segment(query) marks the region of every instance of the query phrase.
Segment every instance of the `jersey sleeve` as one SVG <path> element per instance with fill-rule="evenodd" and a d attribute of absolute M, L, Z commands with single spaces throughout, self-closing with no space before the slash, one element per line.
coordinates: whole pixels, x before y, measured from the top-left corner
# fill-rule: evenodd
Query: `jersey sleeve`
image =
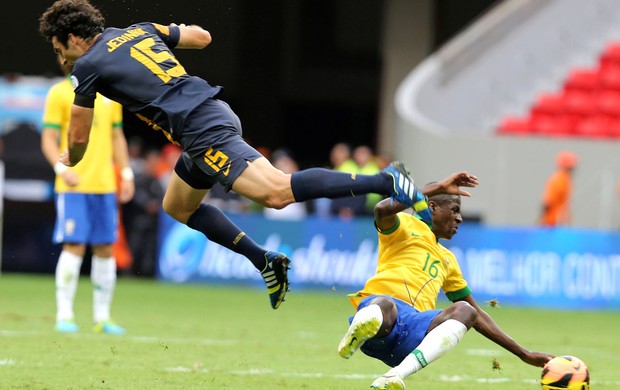
<path fill-rule="evenodd" d="M 42 122 L 42 127 L 43 129 L 47 128 L 60 130 L 61 126 L 64 121 L 63 116 L 67 111 L 67 107 L 65 107 L 65 99 L 62 98 L 60 89 L 56 84 L 50 88 L 47 94 L 45 102 L 45 107 Z"/>
<path fill-rule="evenodd" d="M 112 102 L 113 106 L 112 120 L 113 122 L 112 124 L 114 129 L 122 129 L 123 125 L 123 121 L 122 106 L 116 102 Z"/>
<path fill-rule="evenodd" d="M 446 295 L 450 301 L 455 301 L 463 298 L 471 294 L 472 292 L 464 278 L 458 262 L 454 256 L 449 257 L 450 264 L 449 267 L 449 272 L 442 287 Z"/>
<path fill-rule="evenodd" d="M 144 29 L 159 36 L 169 48 L 175 48 L 179 42 L 180 36 L 180 30 L 178 26 L 168 26 L 156 23 L 145 22 L 135 25 Z"/>
<path fill-rule="evenodd" d="M 86 61 L 77 61 L 72 69 L 71 80 L 76 95 L 75 97 L 74 104 L 84 107 L 93 108 L 97 90 L 97 84 L 99 75 L 95 67 Z"/>

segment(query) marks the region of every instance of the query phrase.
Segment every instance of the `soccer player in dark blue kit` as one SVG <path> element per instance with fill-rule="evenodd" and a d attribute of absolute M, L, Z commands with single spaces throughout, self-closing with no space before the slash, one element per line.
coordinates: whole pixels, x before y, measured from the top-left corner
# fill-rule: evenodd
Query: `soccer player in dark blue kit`
<path fill-rule="evenodd" d="M 240 120 L 227 104 L 218 98 L 222 87 L 209 85 L 205 80 L 188 74 L 172 53 L 171 48 L 204 48 L 211 43 L 211 34 L 200 27 L 173 24 L 166 26 L 154 23 L 139 23 L 123 29 L 105 28 L 103 15 L 86 0 L 58 0 L 40 16 L 39 30 L 43 37 L 51 42 L 55 51 L 66 62 L 73 65 L 72 78 L 75 94 L 68 136 L 68 149 L 61 154 L 58 160 L 71 167 L 81 160 L 87 147 L 93 114 L 93 103 L 97 92 L 121 104 L 153 128 L 160 131 L 172 142 L 184 148 L 174 170 L 163 201 L 163 210 L 175 219 L 204 234 L 208 239 L 247 257 L 261 273 L 267 286 L 272 308 L 277 309 L 288 290 L 289 259 L 283 254 L 266 250 L 258 245 L 215 207 L 202 203 L 207 192 L 217 181 L 225 187 L 266 207 L 280 209 L 291 203 L 324 197 L 333 198 L 373 193 L 389 196 L 396 201 L 413 207 L 423 219 L 431 220 L 425 197 L 417 188 L 402 163 L 394 162 L 381 173 L 374 175 L 357 175 L 316 168 L 285 174 L 272 166 L 270 162 L 243 140 Z"/>

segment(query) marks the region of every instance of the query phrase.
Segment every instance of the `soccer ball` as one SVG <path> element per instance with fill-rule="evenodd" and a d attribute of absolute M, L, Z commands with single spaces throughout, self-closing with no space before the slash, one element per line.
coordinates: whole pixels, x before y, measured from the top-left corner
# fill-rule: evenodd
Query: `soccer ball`
<path fill-rule="evenodd" d="M 542 390 L 570 389 L 571 390 L 589 390 L 589 371 L 585 363 L 578 358 L 571 356 L 557 356 L 545 364 L 542 371 L 541 380 Z"/>

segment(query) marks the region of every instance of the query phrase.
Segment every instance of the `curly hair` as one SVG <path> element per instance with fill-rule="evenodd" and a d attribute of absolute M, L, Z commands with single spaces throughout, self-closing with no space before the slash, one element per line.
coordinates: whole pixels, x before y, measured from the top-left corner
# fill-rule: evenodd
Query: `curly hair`
<path fill-rule="evenodd" d="M 43 13 L 39 19 L 39 32 L 46 40 L 51 41 L 54 36 L 61 44 L 66 45 L 68 41 L 68 37 L 70 33 L 86 40 L 92 39 L 98 34 L 103 32 L 105 20 L 100 11 L 88 2 L 88 0 L 58 0 Z"/>

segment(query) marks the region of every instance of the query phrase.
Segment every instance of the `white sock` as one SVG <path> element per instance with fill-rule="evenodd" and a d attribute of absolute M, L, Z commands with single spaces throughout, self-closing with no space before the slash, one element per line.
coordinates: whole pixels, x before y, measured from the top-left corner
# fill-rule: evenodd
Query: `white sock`
<path fill-rule="evenodd" d="M 56 295 L 57 312 L 56 321 L 72 320 L 74 317 L 73 305 L 79 279 L 81 265 L 84 258 L 66 251 L 62 251 L 56 266 L 55 273 Z"/>
<path fill-rule="evenodd" d="M 380 326 L 383 321 L 383 317 L 381 309 L 377 304 L 371 304 L 359 310 L 355 315 L 352 321 L 352 325 L 358 322 L 364 321 L 370 318 L 378 318 Z"/>
<path fill-rule="evenodd" d="M 110 311 L 116 280 L 116 262 L 114 257 L 109 257 L 105 258 L 92 255 L 91 280 L 93 284 L 93 318 L 95 323 L 102 321 L 106 321 L 110 319 Z"/>
<path fill-rule="evenodd" d="M 448 319 L 429 332 L 417 348 L 410 354 L 397 366 L 388 371 L 387 375 L 398 374 L 402 379 L 418 371 L 445 354 L 457 345 L 467 331 L 466 326 L 457 320 L 452 319 Z"/>

